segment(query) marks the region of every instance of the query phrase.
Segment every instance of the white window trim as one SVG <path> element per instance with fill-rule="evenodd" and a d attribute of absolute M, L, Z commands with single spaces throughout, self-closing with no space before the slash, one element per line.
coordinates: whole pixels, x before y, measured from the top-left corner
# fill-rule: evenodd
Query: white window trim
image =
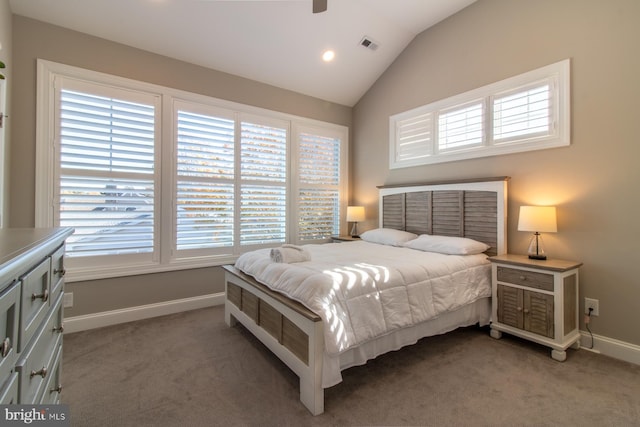
<path fill-rule="evenodd" d="M 390 116 L 389 125 L 389 165 L 391 169 L 448 162 L 476 158 L 568 146 L 570 141 L 570 60 L 567 59 L 556 63 L 476 89 Z M 494 141 L 492 133 L 493 128 L 492 105 L 493 97 L 520 87 L 525 87 L 542 80 L 552 80 L 554 96 L 557 102 L 553 108 L 553 122 L 555 126 L 550 136 L 522 138 Z M 458 149 L 438 152 L 438 112 L 478 100 L 484 98 L 484 130 L 485 144 Z M 433 134 L 429 143 L 423 147 L 423 155 L 416 158 L 401 160 L 397 159 L 397 150 L 399 127 L 402 121 L 431 112 Z"/>
<path fill-rule="evenodd" d="M 191 102 L 240 112 L 249 115 L 254 114 L 264 119 L 289 121 L 291 130 L 289 140 L 296 140 L 296 127 L 317 128 L 340 135 L 343 145 L 342 152 L 343 163 L 341 212 L 346 211 L 348 182 L 348 128 L 344 126 L 251 106 L 107 74 L 40 59 L 37 59 L 36 146 L 35 227 L 55 227 L 54 202 L 55 198 L 53 182 L 55 177 L 56 155 L 52 139 L 55 135 L 55 80 L 57 76 L 68 77 L 121 88 L 158 94 L 162 100 L 161 138 L 176 139 L 173 120 L 174 102 Z M 175 150 L 163 150 L 158 164 L 161 171 L 160 184 L 163 189 L 157 196 L 162 199 L 157 220 L 157 239 L 162 242 L 157 258 L 150 262 L 130 263 L 126 265 L 84 268 L 80 266 L 68 269 L 67 281 L 71 282 L 215 266 L 234 262 L 239 254 L 235 252 L 226 254 L 194 256 L 186 258 L 176 258 L 172 252 L 174 245 L 173 231 L 176 219 L 173 210 L 173 203 L 167 199 L 173 194 L 175 183 Z M 292 179 L 288 178 L 287 189 L 289 193 L 287 209 L 289 220 L 287 227 L 289 240 L 294 243 L 298 240 L 294 219 L 296 215 Z M 294 161 L 289 159 L 290 176 L 297 176 Z"/>

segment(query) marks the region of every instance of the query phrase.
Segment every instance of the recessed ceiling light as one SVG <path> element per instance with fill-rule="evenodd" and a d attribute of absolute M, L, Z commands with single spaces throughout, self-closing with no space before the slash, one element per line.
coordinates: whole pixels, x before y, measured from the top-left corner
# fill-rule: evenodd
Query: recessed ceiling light
<path fill-rule="evenodd" d="M 332 61 L 335 57 L 335 52 L 332 50 L 326 50 L 322 55 L 322 57 L 323 61 L 328 62 Z"/>

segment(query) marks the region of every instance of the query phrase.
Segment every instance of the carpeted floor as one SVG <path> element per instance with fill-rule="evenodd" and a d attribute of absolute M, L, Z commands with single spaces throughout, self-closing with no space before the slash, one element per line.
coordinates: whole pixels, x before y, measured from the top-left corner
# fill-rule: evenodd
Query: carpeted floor
<path fill-rule="evenodd" d="M 70 404 L 72 426 L 318 426 L 389 425 L 456 426 L 640 426 L 640 367 L 582 350 L 570 350 L 564 364 L 551 360 L 547 348 L 508 336 L 500 340 L 490 338 L 486 329 L 466 328 L 445 335 L 423 339 L 417 344 L 380 357 L 363 366 L 344 370 L 342 383 L 325 391 L 325 414 L 312 417 L 299 401 L 298 378 L 241 326 L 228 328 L 223 320 L 223 307 L 219 306 L 73 334 L 64 336 L 63 383 L 62 402 Z"/>

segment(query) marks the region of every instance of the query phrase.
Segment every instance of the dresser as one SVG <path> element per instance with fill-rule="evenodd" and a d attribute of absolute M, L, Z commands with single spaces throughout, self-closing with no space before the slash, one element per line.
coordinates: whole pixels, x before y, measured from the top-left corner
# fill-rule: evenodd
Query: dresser
<path fill-rule="evenodd" d="M 570 347 L 579 348 L 580 334 L 578 328 L 578 271 L 582 263 L 555 259 L 543 260 L 531 260 L 527 256 L 507 254 L 488 258 L 492 263 L 492 313 L 491 336 L 497 339 L 501 338 L 503 331 L 547 346 L 552 349 L 551 355 L 554 360 L 562 361 L 566 360 L 566 349 Z"/>
<path fill-rule="evenodd" d="M 60 383 L 62 352 L 64 273 L 64 244 L 67 237 L 74 232 L 71 228 L 9 228 L 0 230 L 0 404 L 55 404 L 60 402 L 61 387 Z"/>

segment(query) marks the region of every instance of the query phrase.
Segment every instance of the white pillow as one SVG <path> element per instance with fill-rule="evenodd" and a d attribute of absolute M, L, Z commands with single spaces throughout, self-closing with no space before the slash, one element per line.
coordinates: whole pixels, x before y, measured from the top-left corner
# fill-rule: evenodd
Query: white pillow
<path fill-rule="evenodd" d="M 491 247 L 484 243 L 471 239 L 462 237 L 444 236 L 430 235 L 424 234 L 404 244 L 404 246 L 415 249 L 425 251 L 451 255 L 467 255 L 478 254 L 483 252 Z"/>
<path fill-rule="evenodd" d="M 361 239 L 368 242 L 381 244 L 395 246 L 401 246 L 407 242 L 417 237 L 416 234 L 400 230 L 385 228 L 376 228 L 378 229 L 368 230 L 360 235 Z"/>

